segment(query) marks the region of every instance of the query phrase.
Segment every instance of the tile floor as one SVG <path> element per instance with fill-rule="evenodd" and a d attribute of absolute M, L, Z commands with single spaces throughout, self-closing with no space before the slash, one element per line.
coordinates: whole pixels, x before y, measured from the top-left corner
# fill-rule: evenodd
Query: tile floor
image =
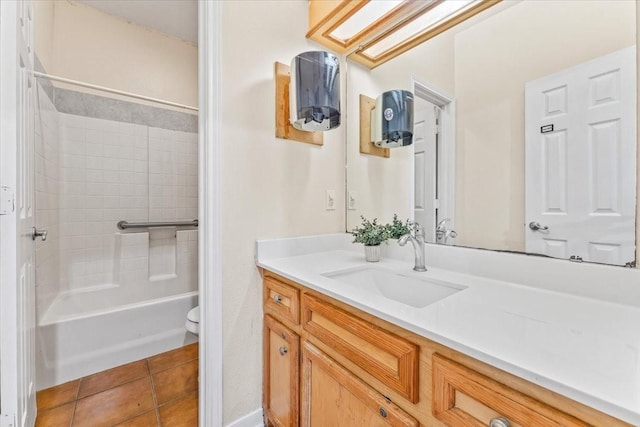
<path fill-rule="evenodd" d="M 111 426 L 144 427 L 158 426 L 183 427 L 194 427 L 198 425 L 198 343 L 124 365 L 38 392 L 37 397 L 38 415 L 35 427 L 101 427 Z"/>

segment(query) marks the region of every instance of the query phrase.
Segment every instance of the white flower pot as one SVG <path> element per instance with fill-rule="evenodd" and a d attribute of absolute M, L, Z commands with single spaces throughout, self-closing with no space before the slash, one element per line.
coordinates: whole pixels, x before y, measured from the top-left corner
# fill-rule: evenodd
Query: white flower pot
<path fill-rule="evenodd" d="M 364 246 L 365 250 L 365 253 L 366 261 L 371 262 L 378 262 L 380 259 L 380 245 L 375 245 L 377 246 Z"/>

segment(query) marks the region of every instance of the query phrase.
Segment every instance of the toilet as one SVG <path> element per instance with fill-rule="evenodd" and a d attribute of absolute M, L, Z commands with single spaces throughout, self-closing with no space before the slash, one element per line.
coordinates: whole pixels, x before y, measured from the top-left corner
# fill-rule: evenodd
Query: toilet
<path fill-rule="evenodd" d="M 187 319 L 185 324 L 185 328 L 190 332 L 196 335 L 200 334 L 199 333 L 199 321 L 200 315 L 199 310 L 199 306 L 196 306 L 189 311 L 187 315 Z"/>

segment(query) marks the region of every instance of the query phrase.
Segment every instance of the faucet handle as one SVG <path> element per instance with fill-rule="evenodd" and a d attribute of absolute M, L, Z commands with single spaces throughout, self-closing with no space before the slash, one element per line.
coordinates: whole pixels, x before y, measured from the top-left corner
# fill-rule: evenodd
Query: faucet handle
<path fill-rule="evenodd" d="M 420 236 L 424 237 L 425 236 L 425 232 L 424 227 L 423 227 L 419 224 L 420 223 L 414 222 L 414 233 L 416 237 Z"/>
<path fill-rule="evenodd" d="M 450 221 L 450 218 L 445 218 L 438 222 L 436 229 L 439 230 L 444 230 L 446 222 Z"/>

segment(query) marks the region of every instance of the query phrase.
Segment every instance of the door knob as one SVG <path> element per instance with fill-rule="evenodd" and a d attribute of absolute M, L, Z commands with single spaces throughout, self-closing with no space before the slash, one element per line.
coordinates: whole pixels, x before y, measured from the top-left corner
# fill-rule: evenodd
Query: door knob
<path fill-rule="evenodd" d="M 529 223 L 529 228 L 534 231 L 545 231 L 549 229 L 549 227 L 547 226 L 543 226 L 538 222 L 533 221 Z"/>
<path fill-rule="evenodd" d="M 47 237 L 47 231 L 43 229 L 37 229 L 34 227 L 32 227 L 32 240 L 34 240 L 35 241 L 37 237 L 41 237 L 41 239 L 42 241 L 46 241 Z"/>

